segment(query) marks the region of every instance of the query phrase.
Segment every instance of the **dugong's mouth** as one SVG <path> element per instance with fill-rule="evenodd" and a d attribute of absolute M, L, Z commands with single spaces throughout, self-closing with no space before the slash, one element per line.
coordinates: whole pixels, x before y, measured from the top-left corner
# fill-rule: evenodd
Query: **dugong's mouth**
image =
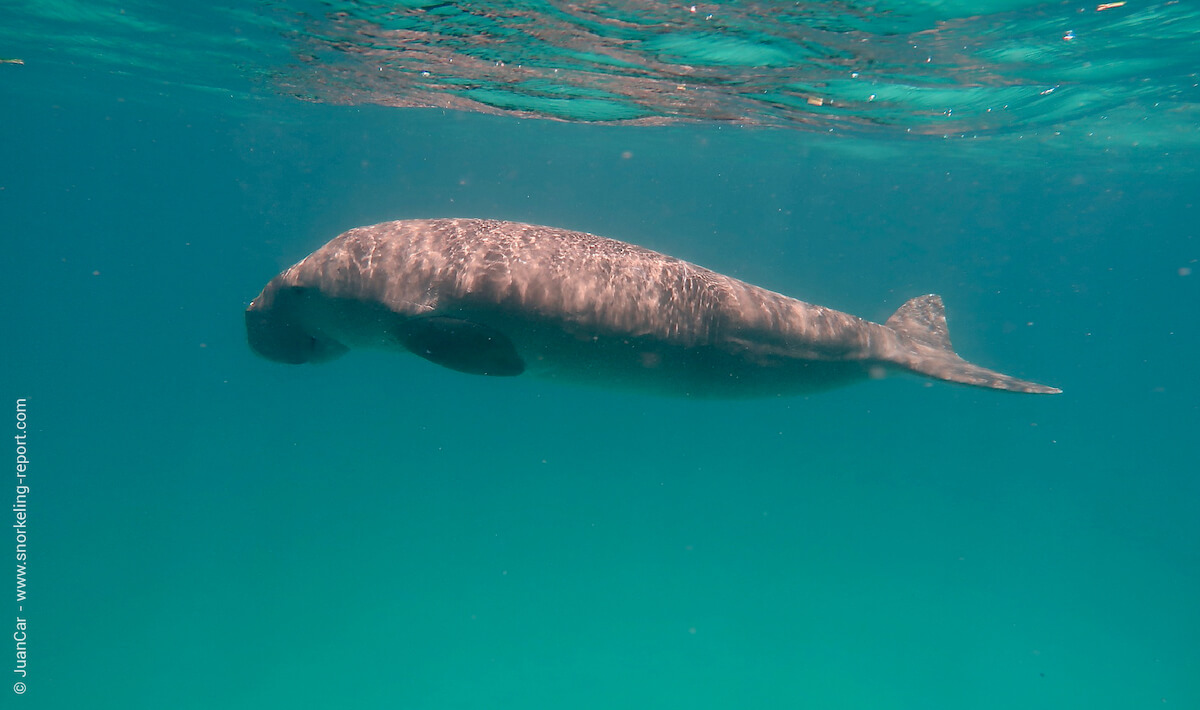
<path fill-rule="evenodd" d="M 269 360 L 290 364 L 319 363 L 335 359 L 349 350 L 345 345 L 310 333 L 290 316 L 287 308 L 280 308 L 278 301 L 272 308 L 263 308 L 260 303 L 261 298 L 254 301 L 245 313 L 248 343 L 257 354 Z"/>

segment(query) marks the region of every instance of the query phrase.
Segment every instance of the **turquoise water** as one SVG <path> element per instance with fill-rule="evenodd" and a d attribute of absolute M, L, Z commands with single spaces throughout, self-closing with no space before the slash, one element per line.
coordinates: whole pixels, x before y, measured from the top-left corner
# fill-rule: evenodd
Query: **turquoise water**
<path fill-rule="evenodd" d="M 0 33 L 0 77 L 4 132 L 0 140 L 4 402 L 26 398 L 29 431 L 27 600 L 7 616 L 28 619 L 27 677 L 16 676 L 15 641 L 4 641 L 6 708 L 1052 708 L 1200 707 L 1200 391 L 1195 365 L 1200 336 L 1196 148 L 1194 13 L 1181 3 L 1132 4 L 1102 11 L 1027 3 L 937 3 L 815 16 L 826 32 L 798 51 L 794 16 L 770 24 L 746 2 L 728 22 L 703 51 L 661 20 L 655 3 L 604 5 L 624 25 L 563 34 L 559 3 L 444 5 L 446 36 L 470 34 L 454 23 L 509 12 L 538 30 L 503 44 L 519 64 L 598 74 L 596 92 L 644 78 L 646 93 L 572 110 L 582 78 L 539 87 L 572 98 L 538 121 L 528 84 L 486 83 L 484 74 L 440 75 L 438 87 L 367 83 L 369 60 L 344 35 L 376 37 L 370 61 L 413 58 L 380 29 L 410 29 L 438 7 L 391 13 L 356 3 L 275 3 L 179 11 L 162 4 L 52 3 L 18 6 Z M 897 376 L 809 397 L 699 402 L 511 379 L 474 378 L 391 353 L 357 352 L 322 366 L 287 367 L 255 357 L 245 343 L 242 311 L 273 275 L 345 229 L 386 219 L 476 215 L 581 229 L 667 252 L 774 290 L 879 321 L 912 295 L 941 293 L 958 351 L 977 363 L 1065 389 L 1056 397 L 1024 397 Z M 1000 40 L 932 67 L 891 58 L 870 80 L 901 97 L 887 107 L 745 101 L 751 82 L 789 96 L 785 68 L 823 68 L 866 37 L 1035 37 L 1071 60 L 979 62 Z M 674 115 L 659 91 L 686 51 L 717 114 Z M 914 77 L 970 95 L 957 138 L 912 94 L 895 91 Z M 978 107 L 1025 86 L 1061 88 L 993 125 Z M 631 106 L 658 120 L 609 123 L 611 109 Z M 476 105 L 445 89 L 450 80 L 474 82 Z M 470 59 L 474 50 L 435 36 L 429 45 Z M 1097 68 L 1087 76 L 1046 77 L 1050 66 Z M 608 40 L 641 47 L 614 65 Z"/>

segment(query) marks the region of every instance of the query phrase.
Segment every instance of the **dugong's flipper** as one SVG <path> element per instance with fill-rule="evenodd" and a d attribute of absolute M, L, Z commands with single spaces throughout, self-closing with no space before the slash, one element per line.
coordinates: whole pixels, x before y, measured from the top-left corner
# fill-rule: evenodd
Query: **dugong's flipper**
<path fill-rule="evenodd" d="M 464 319 L 434 316 L 412 319 L 398 328 L 398 339 L 408 350 L 425 359 L 450 369 L 469 374 L 501 376 L 513 376 L 523 374 L 525 367 L 510 338 L 500 330 Z"/>
<path fill-rule="evenodd" d="M 940 296 L 932 294 L 914 298 L 905 303 L 884 324 L 900 337 L 900 351 L 888 359 L 911 371 L 946 381 L 1023 393 L 1050 394 L 1061 393 L 1060 389 L 1023 380 L 971 364 L 957 355 L 953 350 L 949 337 L 943 302 Z"/>

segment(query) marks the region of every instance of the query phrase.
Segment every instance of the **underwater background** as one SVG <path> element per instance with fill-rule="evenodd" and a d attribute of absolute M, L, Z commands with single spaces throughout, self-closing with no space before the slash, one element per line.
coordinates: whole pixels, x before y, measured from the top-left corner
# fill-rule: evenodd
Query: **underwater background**
<path fill-rule="evenodd" d="M 26 597 L 8 612 L 28 622 L 26 676 L 17 675 L 16 640 L 3 642 L 4 708 L 1200 708 L 1200 213 L 1199 12 L 1183 2 L 1042 3 L 994 2 L 662 4 L 657 2 L 273 3 L 16 2 L 0 6 L 0 289 L 5 307 L 0 373 L 11 433 L 17 399 L 26 399 L 29 456 Z M 789 295 L 880 322 L 913 295 L 942 294 L 956 349 L 971 362 L 1064 389 L 1054 397 L 1021 396 L 900 376 L 806 397 L 698 401 L 460 374 L 412 357 L 360 350 L 325 365 L 288 367 L 256 357 L 246 345 L 242 312 L 272 276 L 347 228 L 393 219 L 448 216 L 510 219 L 587 231 L 649 247 Z"/>

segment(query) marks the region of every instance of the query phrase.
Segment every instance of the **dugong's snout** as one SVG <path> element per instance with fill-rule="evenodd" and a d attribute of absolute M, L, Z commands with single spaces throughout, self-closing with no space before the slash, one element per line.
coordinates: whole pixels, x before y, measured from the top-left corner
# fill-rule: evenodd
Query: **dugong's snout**
<path fill-rule="evenodd" d="M 349 349 L 341 343 L 313 334 L 299 322 L 294 311 L 276 299 L 270 299 L 265 292 L 252 302 L 245 314 L 248 343 L 257 354 L 269 360 L 291 364 L 318 363 L 336 359 Z"/>

